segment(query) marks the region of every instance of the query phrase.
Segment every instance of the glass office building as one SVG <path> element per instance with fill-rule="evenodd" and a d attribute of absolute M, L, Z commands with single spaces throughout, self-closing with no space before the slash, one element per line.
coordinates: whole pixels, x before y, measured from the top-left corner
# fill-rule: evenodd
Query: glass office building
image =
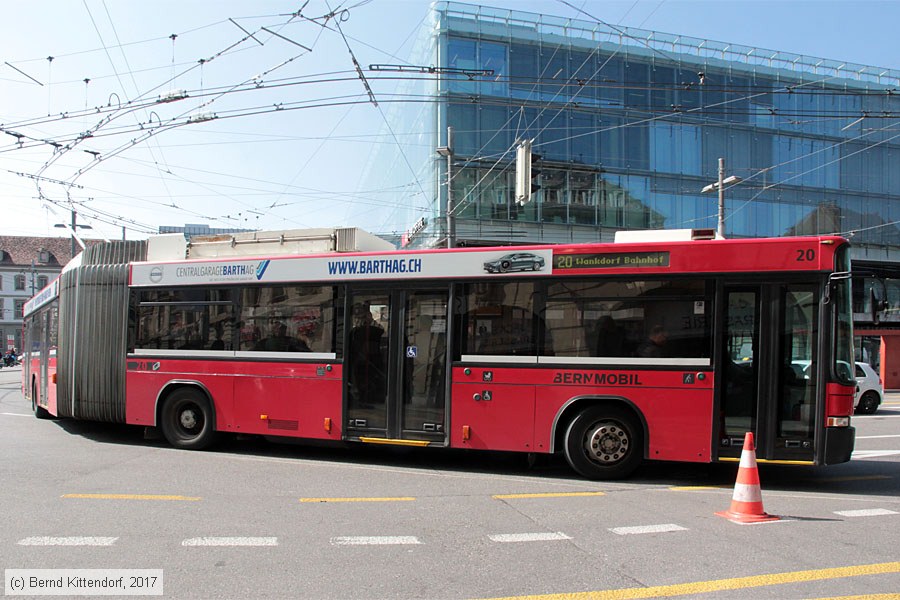
<path fill-rule="evenodd" d="M 465 4 L 436 2 L 411 66 L 404 67 L 409 80 L 390 116 L 396 137 L 409 141 L 402 158 L 393 147 L 372 162 L 369 179 L 398 190 L 387 228 L 407 232 L 403 240 L 411 247 L 445 245 L 448 233 L 447 196 L 449 187 L 454 242 L 459 245 L 608 241 L 621 229 L 716 228 L 718 196 L 700 191 L 718 179 L 718 159 L 724 159 L 726 174 L 743 180 L 725 191 L 725 237 L 753 237 L 835 233 L 852 236 L 854 263 L 878 275 L 856 285 L 858 326 L 882 327 L 900 316 L 900 191 L 900 71 L 657 32 Z M 533 139 L 534 152 L 541 155 L 538 193 L 522 207 L 515 202 L 515 146 L 521 139 Z M 448 146 L 447 127 L 454 131 Z"/>

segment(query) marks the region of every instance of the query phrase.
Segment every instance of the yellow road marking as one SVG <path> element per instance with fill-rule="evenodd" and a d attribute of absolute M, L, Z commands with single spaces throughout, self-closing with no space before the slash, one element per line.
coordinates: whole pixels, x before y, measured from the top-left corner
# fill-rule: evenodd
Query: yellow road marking
<path fill-rule="evenodd" d="M 339 502 L 380 502 L 403 501 L 414 501 L 416 497 L 342 497 L 344 498 L 339 497 L 335 498 L 301 498 L 299 502 L 310 503 Z"/>
<path fill-rule="evenodd" d="M 202 499 L 201 497 L 191 497 L 176 495 L 158 495 L 136 494 L 64 494 L 62 498 L 91 499 L 108 499 L 131 500 L 153 500 L 176 501 L 198 501 Z"/>
<path fill-rule="evenodd" d="M 900 572 L 900 561 L 874 564 L 790 572 L 688 583 L 640 588 L 628 588 L 602 591 L 521 596 L 492 599 L 494 600 L 610 600 L 666 597 L 729 590 L 735 590 L 785 584 Z"/>
<path fill-rule="evenodd" d="M 602 496 L 607 495 L 603 492 L 559 492 L 557 493 L 533 493 L 513 494 L 493 495 L 492 498 L 497 499 L 510 499 L 533 498 L 573 497 L 588 496 Z"/>

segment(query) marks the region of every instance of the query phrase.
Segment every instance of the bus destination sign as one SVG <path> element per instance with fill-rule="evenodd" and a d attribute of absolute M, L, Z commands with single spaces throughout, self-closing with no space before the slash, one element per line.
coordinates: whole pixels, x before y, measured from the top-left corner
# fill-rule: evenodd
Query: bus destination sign
<path fill-rule="evenodd" d="M 660 251 L 658 252 L 632 252 L 610 253 L 572 254 L 554 254 L 554 270 L 579 269 L 625 268 L 656 268 L 669 266 L 669 251 Z"/>

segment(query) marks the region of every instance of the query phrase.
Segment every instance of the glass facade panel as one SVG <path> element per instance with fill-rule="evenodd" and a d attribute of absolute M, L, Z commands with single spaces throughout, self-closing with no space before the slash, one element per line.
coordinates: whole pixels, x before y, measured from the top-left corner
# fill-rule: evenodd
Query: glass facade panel
<path fill-rule="evenodd" d="M 480 149 L 478 124 L 478 107 L 470 103 L 463 103 L 451 102 L 448 107 L 448 120 L 452 125 L 454 129 L 453 149 L 455 154 L 465 156 L 474 156 L 478 154 Z"/>
<path fill-rule="evenodd" d="M 664 121 L 654 121 L 650 126 L 650 170 L 660 173 L 682 173 L 690 175 L 700 175 L 702 141 L 700 128 L 695 126 L 682 124 L 675 124 Z"/>
<path fill-rule="evenodd" d="M 570 95 L 580 103 L 595 104 L 598 93 L 598 72 L 595 52 L 581 52 L 573 50 L 569 52 L 569 70 L 571 81 L 577 88 L 570 88 Z"/>
<path fill-rule="evenodd" d="M 486 78 L 481 84 L 481 93 L 485 95 L 503 97 L 508 95 L 508 86 L 506 80 L 508 74 L 507 46 L 503 44 L 482 41 L 479 45 L 479 59 L 478 64 L 480 69 L 493 71 L 493 75 Z"/>
<path fill-rule="evenodd" d="M 645 170 L 649 169 L 649 125 L 646 123 L 639 123 L 632 125 L 627 125 L 623 128 L 624 134 L 625 165 L 627 168 Z"/>
<path fill-rule="evenodd" d="M 454 203 L 455 208 L 454 212 L 457 218 L 478 218 L 478 199 L 476 185 L 478 170 L 473 168 L 462 168 L 454 171 L 453 180 L 452 180 Z"/>
<path fill-rule="evenodd" d="M 513 97 L 522 98 L 529 98 L 534 91 L 538 80 L 538 45 L 522 43 L 511 43 L 509 52 L 510 82 L 510 92 Z"/>
<path fill-rule="evenodd" d="M 552 223 L 568 223 L 568 201 L 567 172 L 563 170 L 545 170 L 541 174 L 542 195 L 543 199 L 542 208 L 542 221 Z"/>
<path fill-rule="evenodd" d="M 453 69 L 475 70 L 477 68 L 476 53 L 476 41 L 468 39 L 451 38 L 448 43 L 448 66 Z M 476 91 L 476 83 L 471 79 L 464 75 L 451 75 L 449 82 L 449 89 L 453 92 L 474 94 Z"/>
<path fill-rule="evenodd" d="M 649 67 L 647 63 L 643 62 L 639 62 L 635 59 L 628 59 L 623 65 L 623 78 L 625 91 L 624 102 L 626 108 L 636 111 L 649 111 Z"/>
<path fill-rule="evenodd" d="M 612 115 L 602 114 L 599 121 L 600 135 L 600 162 L 602 167 L 615 169 L 624 167 L 623 118 L 618 116 Z"/>
<path fill-rule="evenodd" d="M 479 111 L 480 117 L 479 138 L 479 155 L 489 159 L 496 159 L 502 157 L 509 149 L 512 143 L 509 126 L 510 121 L 508 109 L 504 107 L 488 106 L 482 106 Z"/>
<path fill-rule="evenodd" d="M 571 222 L 596 226 L 598 217 L 598 200 L 599 196 L 596 176 L 592 173 L 576 172 L 569 173 L 570 197 L 571 202 L 570 213 Z"/>
<path fill-rule="evenodd" d="M 540 136 L 543 142 L 535 149 L 545 160 L 558 161 L 565 161 L 569 158 L 568 141 L 567 112 L 553 108 L 547 108 L 540 116 Z"/>
<path fill-rule="evenodd" d="M 750 119 L 750 98 L 755 90 L 750 90 L 751 82 L 749 77 L 736 76 L 732 74 L 726 78 L 726 100 L 729 118 L 729 121 L 736 123 L 747 123 Z"/>
<path fill-rule="evenodd" d="M 501 170 L 494 171 L 486 170 L 480 170 L 479 185 L 481 203 L 479 209 L 480 217 L 486 219 L 498 219 L 505 220 L 510 218 L 510 206 L 514 193 L 514 184 L 511 180 L 512 174 Z"/>
<path fill-rule="evenodd" d="M 568 69 L 568 58 L 566 48 L 559 46 L 545 46 L 541 48 L 540 59 L 540 71 L 539 76 L 541 84 L 540 91 L 542 100 L 550 102 L 563 102 L 567 99 L 569 74 Z"/>
<path fill-rule="evenodd" d="M 623 81 L 623 64 L 621 59 L 616 57 L 600 55 L 598 71 L 599 79 L 599 94 L 600 104 L 610 107 L 616 107 L 620 109 L 624 107 L 624 87 L 621 82 Z"/>
<path fill-rule="evenodd" d="M 599 161 L 599 155 L 597 145 L 599 138 L 596 121 L 594 115 L 577 112 L 572 112 L 569 127 L 571 155 L 571 160 L 576 163 L 590 165 L 596 165 Z"/>
<path fill-rule="evenodd" d="M 662 114 L 673 110 L 676 106 L 675 70 L 672 67 L 656 65 L 650 68 L 650 73 L 652 80 L 650 95 L 651 110 L 656 114 Z"/>

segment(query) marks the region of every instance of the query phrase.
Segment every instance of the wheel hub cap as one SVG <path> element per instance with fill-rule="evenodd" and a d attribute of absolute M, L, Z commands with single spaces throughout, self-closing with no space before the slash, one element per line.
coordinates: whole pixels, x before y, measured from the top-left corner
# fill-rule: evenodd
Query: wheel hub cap
<path fill-rule="evenodd" d="M 629 440 L 626 431 L 617 425 L 610 423 L 603 423 L 598 425 L 588 437 L 585 444 L 588 456 L 597 461 L 607 463 L 615 462 L 623 458 L 629 446 Z"/>
<path fill-rule="evenodd" d="M 189 409 L 183 411 L 180 416 L 180 422 L 183 427 L 188 430 L 193 429 L 197 427 L 197 420 L 195 412 Z"/>

